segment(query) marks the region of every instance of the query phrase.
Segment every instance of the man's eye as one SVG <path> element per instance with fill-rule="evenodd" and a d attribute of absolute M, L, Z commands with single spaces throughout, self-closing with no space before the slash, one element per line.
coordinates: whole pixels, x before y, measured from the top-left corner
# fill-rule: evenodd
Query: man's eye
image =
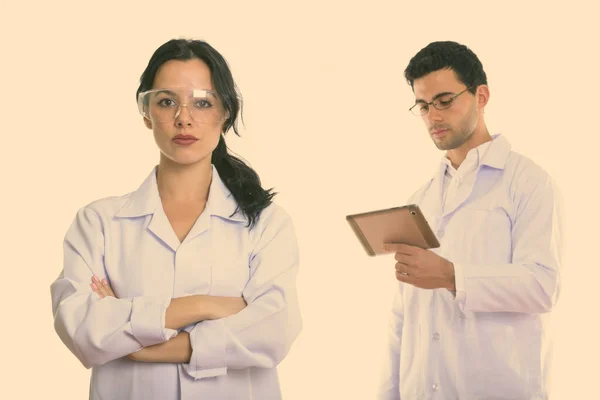
<path fill-rule="evenodd" d="M 436 103 L 442 106 L 446 106 L 450 105 L 453 101 L 453 98 L 451 97 L 442 97 L 438 99 L 437 99 Z"/>

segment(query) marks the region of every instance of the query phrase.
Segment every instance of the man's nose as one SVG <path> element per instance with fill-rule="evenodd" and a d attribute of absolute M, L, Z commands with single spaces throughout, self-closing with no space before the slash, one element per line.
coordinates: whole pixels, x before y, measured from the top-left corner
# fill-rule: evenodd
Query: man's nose
<path fill-rule="evenodd" d="M 438 122 L 442 120 L 442 112 L 434 107 L 430 106 L 426 115 L 426 118 L 431 122 Z"/>

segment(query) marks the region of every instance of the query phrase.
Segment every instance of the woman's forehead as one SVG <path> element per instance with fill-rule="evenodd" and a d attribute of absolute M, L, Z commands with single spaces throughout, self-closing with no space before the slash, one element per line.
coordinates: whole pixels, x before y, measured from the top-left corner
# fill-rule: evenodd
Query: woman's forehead
<path fill-rule="evenodd" d="M 190 60 L 171 60 L 164 63 L 158 70 L 154 80 L 154 88 L 195 88 L 209 90 L 214 90 L 211 72 L 207 64 L 200 60 L 196 59 Z"/>

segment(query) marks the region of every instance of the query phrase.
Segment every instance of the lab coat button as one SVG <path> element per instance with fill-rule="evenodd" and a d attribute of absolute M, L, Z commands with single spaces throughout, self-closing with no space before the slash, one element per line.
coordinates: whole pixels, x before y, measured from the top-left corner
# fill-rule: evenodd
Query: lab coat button
<path fill-rule="evenodd" d="M 438 392 L 440 389 L 439 385 L 436 383 L 435 382 L 432 386 L 433 391 Z"/>
<path fill-rule="evenodd" d="M 440 338 L 440 334 L 436 332 L 432 335 L 433 340 L 439 340 Z"/>

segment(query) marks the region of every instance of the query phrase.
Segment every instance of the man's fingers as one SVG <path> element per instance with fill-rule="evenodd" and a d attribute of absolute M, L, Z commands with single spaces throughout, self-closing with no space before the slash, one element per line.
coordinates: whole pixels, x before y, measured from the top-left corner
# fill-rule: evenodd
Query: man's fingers
<path fill-rule="evenodd" d="M 385 243 L 382 248 L 383 249 L 381 250 L 394 252 L 408 255 L 412 255 L 416 253 L 420 248 L 418 247 L 400 243 Z"/>
<path fill-rule="evenodd" d="M 408 275 L 405 275 L 401 272 L 396 271 L 395 274 L 397 280 L 408 284 L 414 285 L 416 281 L 416 279 L 415 278 Z"/>
<path fill-rule="evenodd" d="M 396 272 L 402 273 L 404 274 L 408 274 L 408 265 L 405 264 L 401 262 L 397 262 L 395 265 L 395 268 Z"/>
<path fill-rule="evenodd" d="M 411 255 L 399 252 L 395 252 L 395 260 L 404 264 L 410 265 L 414 262 L 415 258 L 413 255 Z"/>
<path fill-rule="evenodd" d="M 420 278 L 420 276 L 419 272 L 416 268 L 406 264 L 399 262 L 395 264 L 395 268 L 396 274 L 399 274 L 405 277 L 411 277 L 412 279 L 419 278 Z"/>

